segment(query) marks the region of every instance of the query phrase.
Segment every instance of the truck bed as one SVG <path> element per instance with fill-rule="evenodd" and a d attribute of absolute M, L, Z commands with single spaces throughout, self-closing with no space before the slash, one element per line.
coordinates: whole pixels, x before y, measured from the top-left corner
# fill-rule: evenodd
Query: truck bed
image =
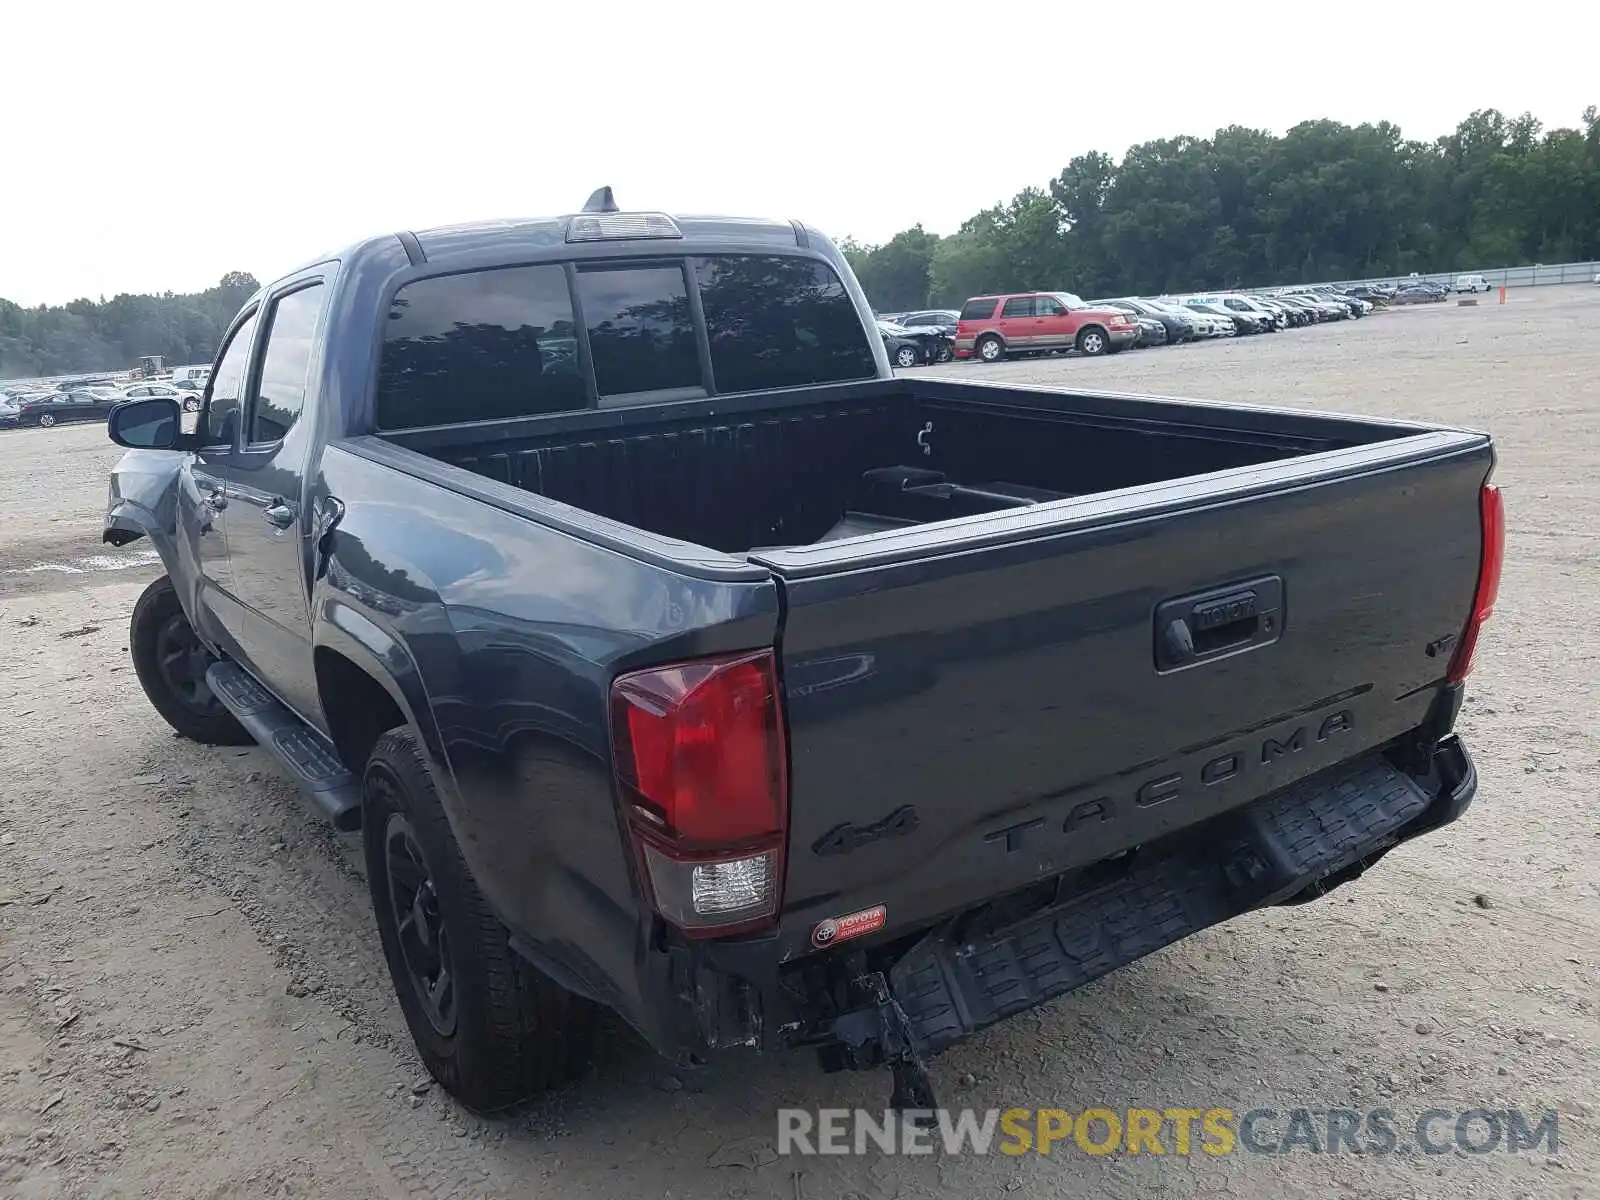
<path fill-rule="evenodd" d="M 1255 409 L 916 380 L 893 380 L 835 389 L 807 389 L 745 407 L 732 402 L 673 405 L 673 411 L 623 410 L 474 427 L 440 427 L 389 435 L 389 440 L 475 473 L 628 525 L 730 554 L 823 541 L 1168 481 L 1391 439 L 1415 431 L 1400 425 Z"/>
<path fill-rule="evenodd" d="M 775 581 L 790 760 L 789 846 L 779 946 L 785 960 L 815 953 L 809 932 L 821 922 L 885 905 L 885 937 L 908 932 L 1001 896 L 1017 897 L 1223 816 L 1353 757 L 1395 748 L 1429 722 L 1474 594 L 1482 545 L 1478 497 L 1494 461 L 1487 436 L 1435 427 L 1235 406 L 918 380 L 889 380 L 740 407 L 736 400 L 483 428 L 422 430 L 393 441 L 500 482 L 498 486 L 385 447 L 376 452 L 430 479 L 627 553 L 654 553 L 654 563 L 678 574 Z M 585 511 L 525 500 L 505 483 Z"/>

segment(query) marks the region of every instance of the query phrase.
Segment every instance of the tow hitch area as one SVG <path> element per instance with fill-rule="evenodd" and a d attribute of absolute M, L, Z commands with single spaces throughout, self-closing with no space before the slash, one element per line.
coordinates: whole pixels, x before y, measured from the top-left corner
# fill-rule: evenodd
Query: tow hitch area
<path fill-rule="evenodd" d="M 962 914 L 928 933 L 885 971 L 869 971 L 859 953 L 848 966 L 853 1007 L 833 1020 L 834 1045 L 823 1050 L 824 1067 L 862 1068 L 887 1063 L 894 1070 L 893 1108 L 933 1107 L 925 1061 L 965 1036 L 1065 993 L 1200 930 L 1261 906 L 1313 897 L 1354 877 L 1405 838 L 1455 818 L 1470 800 L 1476 781 L 1464 750 L 1453 738 L 1441 746 L 1426 781 L 1404 774 L 1380 753 L 1353 760 L 1128 857 L 1125 867 L 1008 924 L 985 924 L 983 913 Z"/>

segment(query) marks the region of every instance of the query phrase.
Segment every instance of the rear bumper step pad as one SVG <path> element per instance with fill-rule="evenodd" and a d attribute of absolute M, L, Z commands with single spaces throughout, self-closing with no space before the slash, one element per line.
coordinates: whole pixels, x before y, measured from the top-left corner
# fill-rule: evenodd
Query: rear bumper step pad
<path fill-rule="evenodd" d="M 1212 836 L 1179 838 L 1170 849 L 1150 846 L 1116 879 L 1002 929 L 957 942 L 940 932 L 915 945 L 894 967 L 889 978 L 921 1054 L 935 1054 L 966 1035 L 1067 992 L 1198 931 L 1258 907 L 1282 900 L 1396 843 L 1399 834 L 1438 801 L 1451 809 L 1446 821 L 1466 806 L 1475 780 L 1464 751 L 1452 740 L 1449 751 L 1462 759 L 1455 793 L 1436 797 L 1379 755 L 1371 755 L 1320 773 L 1212 823 Z"/>

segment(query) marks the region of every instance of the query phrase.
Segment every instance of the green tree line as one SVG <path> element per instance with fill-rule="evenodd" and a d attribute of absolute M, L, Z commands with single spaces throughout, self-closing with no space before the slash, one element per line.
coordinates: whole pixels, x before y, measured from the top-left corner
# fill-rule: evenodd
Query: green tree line
<path fill-rule="evenodd" d="M 956 305 L 982 292 L 1057 288 L 1090 297 L 1322 281 L 1600 259 L 1600 113 L 1591 105 L 1580 128 L 1544 129 L 1531 115 L 1509 118 L 1494 109 L 1476 111 L 1448 135 L 1431 142 L 1410 141 L 1390 122 L 1352 126 L 1329 120 L 1305 121 L 1280 136 L 1235 125 L 1208 138 L 1176 137 L 1135 145 L 1118 161 L 1099 151 L 1074 157 L 1045 187 L 1027 187 L 1007 202 L 973 215 L 953 234 L 941 237 L 914 225 L 880 245 L 842 244 L 871 302 L 880 311 Z"/>
<path fill-rule="evenodd" d="M 117 370 L 136 366 L 143 355 L 162 355 L 168 365 L 209 363 L 229 322 L 259 285 L 252 275 L 241 272 L 228 272 L 216 286 L 196 294 L 118 295 L 109 300 L 76 299 L 64 305 L 27 308 L 0 298 L 0 379 Z"/>

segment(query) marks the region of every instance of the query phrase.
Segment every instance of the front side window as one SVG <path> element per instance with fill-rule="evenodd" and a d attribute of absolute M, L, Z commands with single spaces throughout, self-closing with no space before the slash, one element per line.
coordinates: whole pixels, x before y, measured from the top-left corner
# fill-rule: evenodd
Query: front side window
<path fill-rule="evenodd" d="M 304 404 L 314 336 L 325 290 L 320 283 L 286 294 L 273 305 L 251 422 L 250 443 L 280 442 L 295 422 Z"/>
<path fill-rule="evenodd" d="M 683 266 L 671 264 L 585 269 L 577 273 L 579 301 L 587 329 L 598 394 L 603 397 L 704 388 Z"/>
<path fill-rule="evenodd" d="M 1042 296 L 1035 299 L 1035 314 L 1039 316 L 1058 316 L 1066 311 L 1063 305 L 1053 297 Z"/>
<path fill-rule="evenodd" d="M 586 407 L 586 392 L 579 368 L 575 321 L 564 269 L 559 264 L 495 269 L 419 279 L 401 288 L 392 302 L 384 334 L 377 401 L 377 423 L 381 429 L 404 429 L 446 423 L 463 423 L 569 411 Z"/>
<path fill-rule="evenodd" d="M 708 332 L 713 377 L 719 393 L 749 391 L 869 378 L 876 374 L 875 357 L 860 317 L 841 280 L 825 262 L 786 256 L 719 255 L 693 260 Z"/>
<path fill-rule="evenodd" d="M 248 362 L 259 314 L 253 313 L 237 330 L 225 349 L 213 375 L 210 386 L 210 398 L 204 421 L 207 445 L 234 444 L 237 436 Z"/>

